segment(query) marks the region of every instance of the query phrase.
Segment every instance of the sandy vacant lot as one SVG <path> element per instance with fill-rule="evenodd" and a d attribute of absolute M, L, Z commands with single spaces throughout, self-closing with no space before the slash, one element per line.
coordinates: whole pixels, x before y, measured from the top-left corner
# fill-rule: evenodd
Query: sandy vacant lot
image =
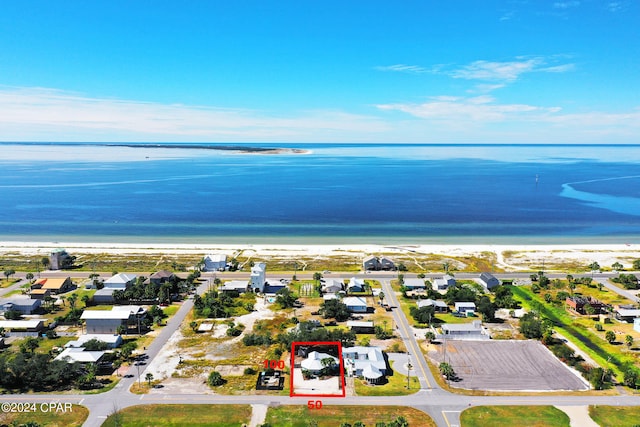
<path fill-rule="evenodd" d="M 446 361 L 451 364 L 454 370 L 461 380 L 450 384 L 455 387 L 469 389 L 501 391 L 514 391 L 518 390 L 529 391 L 584 390 L 589 388 L 588 383 L 575 371 L 569 368 L 555 357 L 551 352 L 538 341 L 454 341 L 448 340 L 446 344 Z M 430 358 L 437 363 L 443 362 L 444 351 L 441 344 L 436 350 L 429 353 Z"/>

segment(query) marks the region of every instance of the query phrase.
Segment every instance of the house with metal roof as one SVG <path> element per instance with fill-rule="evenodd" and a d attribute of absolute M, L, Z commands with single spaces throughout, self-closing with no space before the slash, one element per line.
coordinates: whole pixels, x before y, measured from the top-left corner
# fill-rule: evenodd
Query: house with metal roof
<path fill-rule="evenodd" d="M 347 307 L 348 311 L 358 313 L 366 313 L 368 309 L 367 303 L 365 299 L 361 297 L 345 297 L 342 301 Z"/>
<path fill-rule="evenodd" d="M 378 347 L 355 346 L 343 348 L 342 355 L 345 365 L 345 371 L 348 376 L 353 376 L 362 377 L 367 380 L 370 384 L 375 384 L 381 382 L 386 374 L 387 370 L 387 365 L 382 350 Z"/>
<path fill-rule="evenodd" d="M 125 290 L 135 282 L 137 278 L 136 274 L 124 273 L 119 273 L 104 281 L 104 288 L 111 289 L 121 290 Z"/>

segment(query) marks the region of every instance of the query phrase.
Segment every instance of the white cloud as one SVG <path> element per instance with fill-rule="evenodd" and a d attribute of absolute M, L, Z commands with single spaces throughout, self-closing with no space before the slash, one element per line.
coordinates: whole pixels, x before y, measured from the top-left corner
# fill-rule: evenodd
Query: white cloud
<path fill-rule="evenodd" d="M 482 60 L 476 61 L 450 73 L 453 78 L 457 78 L 471 80 L 486 80 L 509 81 L 515 81 L 521 74 L 534 71 L 544 62 L 541 58 L 534 58 L 522 61 L 497 62 Z"/>
<path fill-rule="evenodd" d="M 580 1 L 574 0 L 575 1 L 571 1 L 557 2 L 553 3 L 553 8 L 558 9 L 567 9 L 576 7 L 580 6 Z"/>
<path fill-rule="evenodd" d="M 521 115 L 534 112 L 540 113 L 550 113 L 558 111 L 558 108 L 545 108 L 522 104 L 498 104 L 493 97 L 486 95 L 468 98 L 446 97 L 436 97 L 427 102 L 420 104 L 381 104 L 376 107 L 382 110 L 395 110 L 404 112 L 420 118 L 440 121 L 453 122 L 460 124 L 484 124 L 490 122 L 501 122 L 514 115 Z"/>
<path fill-rule="evenodd" d="M 415 65 L 395 64 L 396 65 L 384 66 L 376 66 L 375 69 L 381 71 L 403 72 L 408 73 L 414 73 L 419 74 L 423 73 L 432 72 L 431 71 L 423 67 Z"/>
<path fill-rule="evenodd" d="M 0 134 L 3 140 L 71 140 L 177 141 L 298 140 L 312 135 L 320 140 L 338 135 L 369 134 L 386 130 L 388 126 L 377 118 L 337 111 L 307 111 L 285 117 L 272 115 L 252 110 L 195 106 L 88 97 L 58 90 L 42 88 L 0 88 Z"/>

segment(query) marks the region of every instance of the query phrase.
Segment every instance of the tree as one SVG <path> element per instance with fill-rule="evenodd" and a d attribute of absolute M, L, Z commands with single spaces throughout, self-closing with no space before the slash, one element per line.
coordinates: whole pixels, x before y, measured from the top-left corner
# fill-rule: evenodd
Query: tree
<path fill-rule="evenodd" d="M 614 271 L 618 271 L 623 270 L 624 267 L 620 262 L 616 261 L 616 262 L 612 264 L 612 268 Z"/>
<path fill-rule="evenodd" d="M 40 262 L 46 270 L 49 267 L 50 263 L 50 259 L 47 257 L 42 257 L 40 261 Z"/>
<path fill-rule="evenodd" d="M 332 357 L 329 357 L 321 359 L 321 363 L 323 367 L 322 370 L 324 375 L 329 375 L 336 366 L 336 362 Z"/>
<path fill-rule="evenodd" d="M 194 333 L 195 331 L 196 333 L 196 331 L 198 327 L 198 323 L 195 321 L 191 321 L 189 325 Z"/>
<path fill-rule="evenodd" d="M 21 312 L 18 311 L 12 308 L 10 309 L 5 311 L 4 314 L 5 319 L 10 320 L 19 320 L 23 317 L 22 316 Z"/>
<path fill-rule="evenodd" d="M 74 293 L 75 294 L 71 294 L 67 299 L 69 301 L 71 309 L 73 310 L 75 307 L 76 302 L 78 298 L 78 295 Z"/>
<path fill-rule="evenodd" d="M 294 306 L 297 299 L 297 296 L 286 287 L 276 292 L 276 303 L 282 308 L 290 308 Z"/>
<path fill-rule="evenodd" d="M 627 347 L 631 348 L 631 347 L 633 344 L 634 340 L 633 336 L 630 335 L 626 335 L 625 338 L 625 342 L 627 346 Z"/>
<path fill-rule="evenodd" d="M 321 303 L 319 312 L 323 315 L 324 318 L 334 318 L 338 321 L 343 321 L 347 320 L 351 316 L 346 305 L 337 299 L 325 301 Z"/>
<path fill-rule="evenodd" d="M 320 281 L 323 277 L 323 275 L 319 272 L 315 272 L 313 275 L 313 280 L 315 280 L 317 285 L 319 285 Z"/>
<path fill-rule="evenodd" d="M 634 366 L 628 366 L 624 373 L 623 372 L 624 377 L 623 382 L 625 386 L 632 387 L 637 387 L 640 383 L 640 372 L 632 367 Z"/>
<path fill-rule="evenodd" d="M 605 334 L 605 338 L 610 344 L 614 343 L 616 339 L 616 335 L 615 334 L 612 330 L 608 330 Z"/>
<path fill-rule="evenodd" d="M 84 303 L 85 307 L 88 307 L 90 299 L 91 299 L 89 295 L 85 294 L 83 296 L 82 294 L 81 301 Z"/>
<path fill-rule="evenodd" d="M 530 312 L 525 314 L 520 318 L 519 323 L 519 329 L 522 334 L 527 338 L 532 339 L 538 339 L 542 337 L 543 333 L 542 323 L 537 314 L 533 312 Z"/>
<path fill-rule="evenodd" d="M 380 291 L 382 292 L 379 292 L 378 297 L 379 298 L 381 305 L 383 301 L 385 297 L 385 296 L 384 292 Z"/>
<path fill-rule="evenodd" d="M 439 370 L 442 375 L 448 380 L 453 380 L 457 377 L 454 370 L 449 363 L 443 362 L 439 364 Z"/>
<path fill-rule="evenodd" d="M 151 387 L 151 381 L 152 381 L 154 377 L 152 373 L 147 373 L 145 376 L 145 378 L 148 382 L 149 387 Z"/>
<path fill-rule="evenodd" d="M 419 323 L 426 324 L 430 324 L 431 320 L 434 316 L 435 310 L 433 306 L 425 306 L 419 308 L 415 306 L 411 306 L 410 311 L 411 316 Z"/>
<path fill-rule="evenodd" d="M 583 308 L 586 314 L 591 317 L 592 316 L 594 315 L 596 311 L 594 307 L 590 304 L 589 303 L 585 304 Z"/>
<path fill-rule="evenodd" d="M 45 334 L 45 336 L 49 339 L 53 339 L 58 338 L 57 331 L 56 333 L 55 329 L 48 329 Z"/>
<path fill-rule="evenodd" d="M 27 279 L 25 280 L 31 281 L 35 278 L 34 277 L 33 273 L 29 272 L 30 273 L 27 273 L 25 277 Z"/>
<path fill-rule="evenodd" d="M 587 267 L 592 271 L 596 271 L 600 270 L 600 266 L 598 262 L 593 262 Z"/>
<path fill-rule="evenodd" d="M 632 265 L 634 270 L 640 270 L 640 259 L 636 260 L 634 260 Z"/>
<path fill-rule="evenodd" d="M 10 276 L 11 276 L 15 274 L 15 270 L 11 269 L 6 269 L 8 270 L 4 270 L 4 274 L 7 280 L 9 280 Z"/>
<path fill-rule="evenodd" d="M 208 385 L 214 387 L 220 386 L 226 383 L 226 380 L 222 377 L 220 373 L 216 371 L 212 371 L 209 375 L 207 381 Z"/>
<path fill-rule="evenodd" d="M 477 311 L 482 314 L 483 321 L 488 322 L 492 322 L 495 318 L 495 313 L 497 309 L 496 304 L 492 303 L 489 297 L 483 295 L 478 302 Z"/>
<path fill-rule="evenodd" d="M 39 346 L 39 341 L 37 338 L 33 337 L 26 337 L 20 344 L 20 349 L 21 353 L 29 353 L 33 354 L 35 351 Z"/>
<path fill-rule="evenodd" d="M 430 331 L 429 331 L 425 333 L 425 339 L 428 341 L 426 342 L 432 343 L 435 339 L 436 337 L 434 333 Z"/>
<path fill-rule="evenodd" d="M 116 328 L 116 332 L 118 335 L 122 335 L 126 333 L 127 329 L 127 327 L 121 324 Z"/>

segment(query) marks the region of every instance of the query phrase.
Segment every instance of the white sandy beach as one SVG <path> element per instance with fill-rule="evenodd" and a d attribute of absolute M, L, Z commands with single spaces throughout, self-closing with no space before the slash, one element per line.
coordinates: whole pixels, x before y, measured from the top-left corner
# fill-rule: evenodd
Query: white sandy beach
<path fill-rule="evenodd" d="M 498 266 L 507 270 L 518 270 L 529 264 L 541 263 L 543 260 L 561 262 L 572 262 L 587 265 L 596 261 L 603 267 L 609 267 L 616 262 L 620 262 L 626 269 L 630 269 L 632 261 L 640 258 L 640 244 L 609 244 L 525 245 L 482 245 L 436 244 L 424 245 L 396 245 L 390 246 L 371 244 L 336 244 L 328 245 L 275 244 L 180 244 L 120 243 L 32 242 L 2 241 L 0 245 L 0 254 L 47 255 L 52 249 L 63 248 L 73 254 L 94 254 L 98 253 L 131 255 L 138 254 L 213 254 L 223 254 L 230 255 L 241 252 L 245 255 L 252 255 L 266 258 L 270 256 L 285 257 L 312 257 L 353 256 L 406 254 L 410 255 L 431 254 L 453 257 L 473 256 L 488 252 L 495 253 Z"/>

